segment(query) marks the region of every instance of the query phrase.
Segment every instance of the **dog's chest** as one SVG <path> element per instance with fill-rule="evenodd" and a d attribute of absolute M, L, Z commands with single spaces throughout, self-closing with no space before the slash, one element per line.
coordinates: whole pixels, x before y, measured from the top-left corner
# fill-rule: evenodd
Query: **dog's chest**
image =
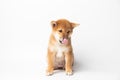
<path fill-rule="evenodd" d="M 60 46 L 56 47 L 56 57 L 61 57 L 65 54 L 64 53 L 68 51 L 69 50 L 65 47 L 58 47 Z"/>
<path fill-rule="evenodd" d="M 65 46 L 61 46 L 57 45 L 53 47 L 51 47 L 51 50 L 56 52 L 56 57 L 60 57 L 58 58 L 63 57 L 64 53 L 68 52 L 68 48 Z"/>

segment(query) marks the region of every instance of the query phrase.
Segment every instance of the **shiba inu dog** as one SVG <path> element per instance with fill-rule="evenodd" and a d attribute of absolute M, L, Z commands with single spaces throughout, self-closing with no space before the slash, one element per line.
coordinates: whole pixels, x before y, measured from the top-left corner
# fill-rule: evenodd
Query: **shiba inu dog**
<path fill-rule="evenodd" d="M 73 61 L 74 63 L 74 58 L 73 51 L 71 43 L 71 35 L 73 31 L 73 29 L 77 26 L 79 26 L 79 24 L 71 22 L 65 19 L 60 19 L 56 21 L 51 21 L 52 31 L 51 35 L 50 36 L 48 47 L 47 59 L 48 65 L 46 72 L 46 75 L 50 75 L 54 73 L 52 72 L 57 69 L 63 69 L 65 70 L 67 75 L 71 75 L 73 73 L 72 69 Z"/>

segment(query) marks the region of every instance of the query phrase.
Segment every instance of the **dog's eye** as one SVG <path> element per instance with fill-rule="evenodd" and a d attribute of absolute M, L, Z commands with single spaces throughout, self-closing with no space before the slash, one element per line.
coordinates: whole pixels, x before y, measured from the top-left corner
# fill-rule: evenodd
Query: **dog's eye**
<path fill-rule="evenodd" d="M 59 30 L 60 34 L 62 31 L 63 30 Z"/>
<path fill-rule="evenodd" d="M 67 33 L 70 33 L 70 31 L 67 31 Z"/>

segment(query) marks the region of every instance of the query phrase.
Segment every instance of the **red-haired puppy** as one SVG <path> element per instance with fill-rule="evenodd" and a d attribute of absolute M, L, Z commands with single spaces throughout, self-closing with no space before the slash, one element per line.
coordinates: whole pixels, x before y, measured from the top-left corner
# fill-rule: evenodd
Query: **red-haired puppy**
<path fill-rule="evenodd" d="M 46 73 L 46 75 L 50 75 L 54 73 L 52 72 L 57 69 L 65 69 L 67 75 L 71 75 L 72 73 L 72 66 L 74 61 L 73 48 L 72 50 L 71 39 L 71 35 L 73 31 L 74 28 L 80 24 L 77 24 L 69 21 L 65 19 L 60 19 L 56 21 L 51 21 L 52 31 L 51 35 L 50 36 L 48 47 L 47 59 L 48 65 Z"/>

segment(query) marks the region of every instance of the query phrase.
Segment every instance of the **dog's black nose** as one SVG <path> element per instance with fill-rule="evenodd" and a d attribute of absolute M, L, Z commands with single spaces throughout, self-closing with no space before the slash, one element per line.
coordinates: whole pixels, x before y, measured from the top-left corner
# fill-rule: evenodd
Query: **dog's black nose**
<path fill-rule="evenodd" d="M 62 45 L 62 41 L 60 40 L 59 41 Z"/>

